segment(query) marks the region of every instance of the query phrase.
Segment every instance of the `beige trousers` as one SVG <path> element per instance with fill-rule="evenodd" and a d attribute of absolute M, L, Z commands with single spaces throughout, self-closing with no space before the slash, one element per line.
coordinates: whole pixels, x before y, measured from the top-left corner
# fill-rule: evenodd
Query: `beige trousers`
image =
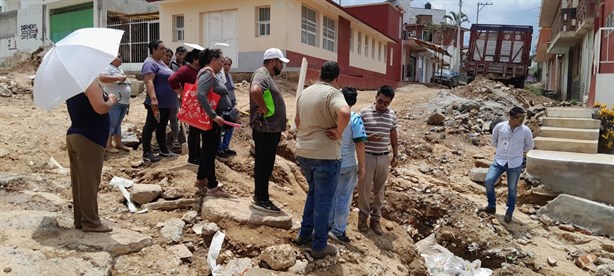
<path fill-rule="evenodd" d="M 94 228 L 101 225 L 101 223 L 98 212 L 97 195 L 100 183 L 104 157 L 104 148 L 98 144 L 79 134 L 71 134 L 66 136 L 67 147 L 70 161 L 70 171 L 73 200 L 74 224 L 76 228 L 86 227 L 89 228 Z"/>
<path fill-rule="evenodd" d="M 379 220 L 381 217 L 381 209 L 383 205 L 385 185 L 389 173 L 390 159 L 389 155 L 383 155 L 377 156 L 366 153 L 365 156 L 365 175 L 358 183 L 358 199 L 359 217 L 366 219 L 370 214 L 372 220 Z M 373 192 L 373 200 L 372 205 L 370 198 Z"/>

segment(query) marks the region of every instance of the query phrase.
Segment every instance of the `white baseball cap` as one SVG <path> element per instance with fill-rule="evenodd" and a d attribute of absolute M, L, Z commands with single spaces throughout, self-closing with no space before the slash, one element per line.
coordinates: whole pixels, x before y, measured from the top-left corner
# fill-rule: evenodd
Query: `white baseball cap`
<path fill-rule="evenodd" d="M 264 60 L 273 59 L 278 59 L 282 61 L 284 63 L 288 63 L 290 60 L 284 57 L 283 53 L 280 49 L 276 48 L 268 48 L 264 53 Z"/>

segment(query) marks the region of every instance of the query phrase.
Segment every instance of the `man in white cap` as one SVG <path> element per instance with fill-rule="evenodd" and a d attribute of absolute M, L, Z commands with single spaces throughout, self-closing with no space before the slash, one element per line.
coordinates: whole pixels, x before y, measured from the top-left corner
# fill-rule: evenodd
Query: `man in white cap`
<path fill-rule="evenodd" d="M 286 109 L 284 100 L 280 89 L 276 84 L 273 77 L 279 75 L 283 68 L 284 64 L 290 61 L 284 57 L 282 50 L 275 48 L 270 48 L 264 52 L 264 57 L 263 66 L 256 70 L 253 74 L 251 79 L 250 96 L 250 125 L 252 128 L 252 137 L 255 143 L 255 164 L 254 169 L 255 191 L 253 199 L 253 208 L 276 213 L 282 211 L 272 203 L 269 197 L 269 179 L 272 173 L 275 161 L 276 153 L 281 136 L 281 132 L 286 130 Z"/>

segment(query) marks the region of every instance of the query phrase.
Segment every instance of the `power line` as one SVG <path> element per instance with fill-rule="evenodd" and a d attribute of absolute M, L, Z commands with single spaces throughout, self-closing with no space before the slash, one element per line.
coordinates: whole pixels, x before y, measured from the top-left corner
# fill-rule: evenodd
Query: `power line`
<path fill-rule="evenodd" d="M 479 22 L 479 14 L 482 9 L 486 6 L 493 5 L 493 2 L 487 3 L 478 2 L 477 5 L 476 22 L 477 25 Z M 480 7 L 481 6 L 483 7 Z"/>

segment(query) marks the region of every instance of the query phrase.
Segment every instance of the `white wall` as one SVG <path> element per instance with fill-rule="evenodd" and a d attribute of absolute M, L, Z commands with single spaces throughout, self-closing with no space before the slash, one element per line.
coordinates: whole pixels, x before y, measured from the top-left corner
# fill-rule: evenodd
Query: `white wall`
<path fill-rule="evenodd" d="M 614 87 L 614 74 L 597 74 L 596 77 L 595 103 L 605 104 L 609 107 L 614 105 L 614 89 L 611 88 Z"/>
<path fill-rule="evenodd" d="M 44 43 L 43 26 L 43 18 L 42 14 L 43 8 L 42 6 L 33 6 L 27 8 L 19 9 L 17 19 L 17 33 L 16 38 L 19 50 L 26 51 L 33 51 L 35 50 Z"/>

